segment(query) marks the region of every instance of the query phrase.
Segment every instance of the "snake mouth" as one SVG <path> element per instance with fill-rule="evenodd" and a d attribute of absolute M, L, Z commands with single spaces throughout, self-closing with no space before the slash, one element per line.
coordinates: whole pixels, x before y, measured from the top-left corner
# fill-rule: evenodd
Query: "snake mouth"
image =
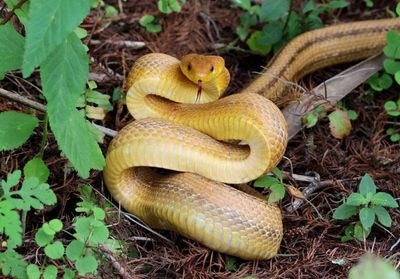
<path fill-rule="evenodd" d="M 198 80 L 198 87 L 197 94 L 195 102 L 196 104 L 200 99 L 202 91 L 202 80 Z"/>

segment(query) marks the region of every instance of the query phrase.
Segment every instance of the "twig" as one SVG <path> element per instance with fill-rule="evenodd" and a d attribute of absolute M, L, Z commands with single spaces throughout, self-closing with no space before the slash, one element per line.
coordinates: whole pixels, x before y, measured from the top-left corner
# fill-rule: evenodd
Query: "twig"
<path fill-rule="evenodd" d="M 113 254 L 105 245 L 101 244 L 100 243 L 99 247 L 104 254 L 110 261 L 115 270 L 117 270 L 120 275 L 124 278 L 131 278 L 131 277 L 122 265 L 117 261 L 113 255 Z"/>
<path fill-rule="evenodd" d="M 46 107 L 43 105 L 35 101 L 26 98 L 14 92 L 8 91 L 1 88 L 0 89 L 0 97 L 4 97 L 12 100 L 26 105 L 30 107 L 38 110 L 42 112 L 46 112 Z M 117 134 L 117 132 L 111 129 L 92 123 L 92 124 L 102 132 L 107 135 L 113 137 Z"/>
<path fill-rule="evenodd" d="M 117 41 L 111 40 L 107 40 L 103 41 L 97 40 L 90 40 L 90 44 L 94 45 L 109 44 L 116 46 L 123 47 L 125 47 L 135 49 L 141 49 L 145 47 L 146 47 L 146 43 L 141 41 L 137 41 L 121 40 L 115 40 Z"/>
<path fill-rule="evenodd" d="M 12 17 L 15 13 L 15 11 L 23 6 L 27 0 L 20 0 L 12 9 L 7 15 L 0 23 L 0 25 L 3 25 L 7 23 Z"/>
<path fill-rule="evenodd" d="M 400 243 L 400 237 L 391 247 L 389 251 L 391 251 L 395 249 Z"/>

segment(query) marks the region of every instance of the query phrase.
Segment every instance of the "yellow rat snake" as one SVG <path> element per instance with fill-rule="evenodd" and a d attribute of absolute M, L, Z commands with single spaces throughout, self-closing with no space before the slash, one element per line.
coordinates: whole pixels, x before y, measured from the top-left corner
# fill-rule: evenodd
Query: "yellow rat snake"
<path fill-rule="evenodd" d="M 153 228 L 172 230 L 199 242 L 213 250 L 247 259 L 268 259 L 276 255 L 283 235 L 282 219 L 280 209 L 255 196 L 244 193 L 222 183 L 239 184 L 249 182 L 270 171 L 282 159 L 287 143 L 287 125 L 281 112 L 273 102 L 291 92 L 285 87 L 285 80 L 294 81 L 313 71 L 330 65 L 362 59 L 381 52 L 386 42 L 385 35 L 388 29 L 400 29 L 400 19 L 383 19 L 342 24 L 304 33 L 287 44 L 273 59 L 262 74 L 240 93 L 219 99 L 229 82 L 229 73 L 220 57 L 191 54 L 184 56 L 181 60 L 159 53 L 145 55 L 136 61 L 128 77 L 127 107 L 136 120 L 124 127 L 112 141 L 108 150 L 104 172 L 105 182 L 111 194 L 127 210 Z M 149 166 L 180 171 L 161 175 Z M 232 145 L 227 140 L 241 140 L 247 145 Z"/>

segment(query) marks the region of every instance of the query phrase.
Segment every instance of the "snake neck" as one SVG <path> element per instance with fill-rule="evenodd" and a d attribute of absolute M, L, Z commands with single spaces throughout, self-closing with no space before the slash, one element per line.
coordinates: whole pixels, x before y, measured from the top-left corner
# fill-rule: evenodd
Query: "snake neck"
<path fill-rule="evenodd" d="M 297 37 L 286 45 L 272 60 L 258 78 L 253 81 L 241 92 L 245 93 L 249 92 L 259 94 L 279 104 L 292 100 L 295 95 L 291 93 L 297 89 L 292 84 L 304 76 L 319 69 L 337 64 L 359 60 L 372 56 L 381 52 L 386 43 L 386 31 L 393 29 L 400 30 L 400 18 L 389 19 L 375 20 L 341 24 L 307 32 Z"/>

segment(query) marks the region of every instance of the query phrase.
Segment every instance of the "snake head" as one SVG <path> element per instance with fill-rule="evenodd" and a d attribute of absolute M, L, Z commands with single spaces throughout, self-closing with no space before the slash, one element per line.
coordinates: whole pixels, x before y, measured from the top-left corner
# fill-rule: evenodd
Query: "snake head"
<path fill-rule="evenodd" d="M 223 58 L 219 56 L 203 55 L 193 54 L 189 54 L 182 57 L 180 64 L 180 68 L 183 73 L 188 79 L 197 84 L 206 83 L 218 77 L 222 73 L 225 68 L 225 63 Z"/>

